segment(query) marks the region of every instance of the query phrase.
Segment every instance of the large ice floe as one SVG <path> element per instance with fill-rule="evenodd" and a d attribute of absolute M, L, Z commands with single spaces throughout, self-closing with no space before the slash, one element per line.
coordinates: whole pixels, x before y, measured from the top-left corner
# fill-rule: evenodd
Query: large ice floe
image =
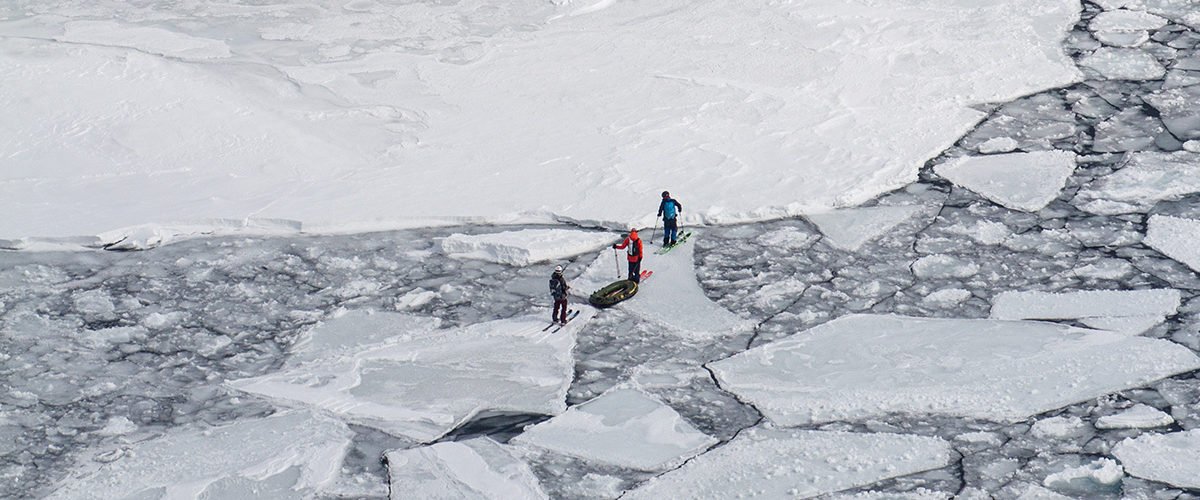
<path fill-rule="evenodd" d="M 556 229 L 528 229 L 524 230 L 474 235 L 454 234 L 442 240 L 441 247 L 445 253 L 454 258 L 471 258 L 518 266 L 525 266 L 533 263 L 564 258 L 593 251 L 612 242 L 614 238 L 611 233 L 602 232 Z"/>
<path fill-rule="evenodd" d="M 532 500 L 548 498 L 528 464 L 512 454 L 507 446 L 497 443 L 486 436 L 462 441 L 437 443 L 433 445 L 401 450 L 388 451 L 385 455 L 388 468 L 390 496 L 393 500 L 409 499 L 452 500 Z"/>
<path fill-rule="evenodd" d="M 1130 153 L 1118 171 L 1098 179 L 1080 189 L 1076 198 L 1080 208 L 1089 212 L 1106 215 L 1145 212 L 1161 201 L 1174 199 L 1190 194 L 1200 192 L 1200 154 L 1182 151 L 1173 153 L 1145 152 Z"/>
<path fill-rule="evenodd" d="M 663 469 L 696 455 L 715 444 L 717 440 L 698 431 L 672 409 L 651 396 L 637 389 L 619 388 L 608 392 L 547 421 L 532 426 L 511 441 L 515 444 L 525 444 L 601 463 L 650 471 Z"/>
<path fill-rule="evenodd" d="M 1010 209 L 1033 212 L 1043 208 L 1057 197 L 1076 166 L 1076 154 L 1066 151 L 1041 151 L 1037 152 L 962 157 L 937 165 L 933 171 L 955 184 L 971 190 L 992 201 Z"/>
<path fill-rule="evenodd" d="M 856 251 L 864 244 L 878 237 L 921 212 L 922 207 L 917 205 L 902 205 L 900 206 L 881 206 L 844 209 L 821 213 L 810 214 L 806 217 L 819 229 L 831 246 L 842 250 Z"/>
<path fill-rule="evenodd" d="M 720 499 L 753 497 L 768 498 L 807 498 L 948 465 L 956 456 L 948 442 L 936 437 L 889 434 L 872 434 L 820 431 L 755 428 L 741 433 L 732 441 L 692 460 L 682 466 L 652 480 L 622 497 L 633 500 L 671 498 Z"/>
<path fill-rule="evenodd" d="M 755 404 L 771 420 L 780 425 L 803 425 L 827 421 L 866 418 L 895 412 L 941 414 L 1001 421 L 1012 421 L 1112 392 L 1145 385 L 1158 379 L 1200 368 L 1200 359 L 1188 349 L 1171 342 L 1038 322 L 952 319 L 926 319 L 887 315 L 851 315 L 710 364 L 722 387 Z"/>
<path fill-rule="evenodd" d="M 1200 449 L 1200 429 L 1194 429 L 1189 431 L 1160 434 L 1147 434 L 1134 438 L 1126 439 L 1114 447 L 1112 453 L 1122 464 L 1126 472 L 1137 477 L 1166 483 L 1177 487 L 1200 489 Z"/>
<path fill-rule="evenodd" d="M 1099 290 L 1052 293 L 1033 291 L 1013 291 L 1003 292 L 993 299 L 990 317 L 994 319 L 1012 320 L 1033 319 L 1060 320 L 1077 320 L 1089 327 L 1134 335 L 1142 333 L 1175 314 L 1181 303 L 1181 293 L 1174 289 L 1154 289 L 1150 290 Z"/>
<path fill-rule="evenodd" d="M 1001 101 L 1078 81 L 1083 76 L 1059 45 L 1080 16 L 1074 0 L 999 0 L 949 8 L 935 0 L 864 5 L 829 0 L 748 6 L 737 0 L 634 2 L 471 2 L 239 4 L 206 0 L 132 8 L 116 0 L 68 0 L 16 10 L 0 24 L 7 42 L 0 54 L 0 104 L 11 119 L 1 123 L 0 238 L 88 236 L 143 224 L 274 219 L 297 222 L 307 232 L 393 228 L 449 221 L 592 221 L 649 226 L 658 192 L 667 187 L 683 198 L 686 220 L 724 221 L 755 220 L 852 206 L 914 181 L 923 163 L 950 145 L 986 115 L 973 105 Z M 981 65 L 979 53 L 1005 54 Z"/>
<path fill-rule="evenodd" d="M 1200 246 L 1196 245 L 1196 236 L 1200 234 L 1200 220 L 1168 216 L 1153 215 L 1149 218 L 1146 237 L 1144 243 L 1167 256 L 1184 264 L 1200 273 Z"/>
<path fill-rule="evenodd" d="M 433 440 L 484 411 L 558 414 L 566 410 L 565 395 L 573 374 L 572 350 L 578 330 L 595 312 L 585 306 L 578 317 L 558 332 L 544 330 L 548 322 L 541 318 L 525 317 L 493 321 L 445 330 L 414 329 L 380 343 L 356 349 L 328 348 L 313 358 L 268 375 L 229 382 L 230 387 L 290 405 L 314 406 L 342 416 L 348 420 L 421 442 Z M 377 318 L 366 321 L 357 315 L 331 320 L 324 328 L 330 331 L 347 331 L 338 322 L 369 323 L 386 329 L 389 322 L 410 326 L 413 322 L 406 314 L 376 313 Z"/>
<path fill-rule="evenodd" d="M 708 298 L 697 280 L 693 257 L 694 244 L 690 241 L 681 244 L 666 254 L 654 254 L 657 246 L 643 236 L 645 254 L 640 269 L 653 271 L 653 275 L 640 286 L 635 296 L 616 305 L 661 326 L 664 330 L 686 336 L 708 337 L 736 333 L 753 328 L 753 323 L 736 315 Z M 616 280 L 627 278 L 627 264 L 624 252 L 603 251 L 571 284 L 573 293 L 584 298 L 596 290 Z M 704 237 L 699 233 L 694 237 Z"/>
<path fill-rule="evenodd" d="M 312 497 L 336 479 L 344 457 L 351 444 L 352 433 L 342 422 L 307 411 L 294 411 L 217 427 L 173 429 L 161 437 L 99 454 L 95 462 L 67 478 L 49 497 L 53 499 L 84 499 L 113 498 L 168 499 L 233 498 L 285 499 Z"/>

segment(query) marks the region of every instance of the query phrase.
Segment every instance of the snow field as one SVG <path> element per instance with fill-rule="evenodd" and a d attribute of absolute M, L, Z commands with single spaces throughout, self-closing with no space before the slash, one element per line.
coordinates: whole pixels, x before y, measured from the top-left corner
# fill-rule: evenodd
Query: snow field
<path fill-rule="evenodd" d="M 527 266 L 534 263 L 560 259 L 594 251 L 612 242 L 613 237 L 610 233 L 552 229 L 529 229 L 488 234 L 472 235 L 454 234 L 441 241 L 442 251 L 454 258 L 472 258 L 516 266 Z"/>

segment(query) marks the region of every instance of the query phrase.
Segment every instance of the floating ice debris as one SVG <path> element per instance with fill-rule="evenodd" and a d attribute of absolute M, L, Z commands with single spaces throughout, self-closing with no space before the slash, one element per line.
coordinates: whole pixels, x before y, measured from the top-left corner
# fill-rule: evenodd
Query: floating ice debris
<path fill-rule="evenodd" d="M 1095 426 L 1099 429 L 1139 429 L 1159 427 L 1172 424 L 1174 420 L 1171 416 L 1157 409 L 1144 404 L 1138 404 L 1116 414 L 1099 418 Z"/>
<path fill-rule="evenodd" d="M 1200 139 L 1200 112 L 1195 104 L 1200 101 L 1200 87 L 1194 86 L 1180 88 L 1168 89 L 1153 93 L 1145 97 L 1145 101 L 1157 110 L 1164 125 L 1171 133 L 1175 137 L 1183 141 Z"/>
<path fill-rule="evenodd" d="M 1145 31 L 1100 31 L 1092 33 L 1094 37 L 1103 44 L 1113 47 L 1127 48 L 1138 47 L 1149 41 L 1150 37 L 1149 33 Z"/>
<path fill-rule="evenodd" d="M 1081 466 L 1070 468 L 1048 475 L 1043 482 L 1044 486 L 1061 491 L 1066 491 L 1080 494 L 1095 493 L 1098 488 L 1105 489 L 1111 488 L 1119 485 L 1125 476 L 1123 468 L 1112 459 L 1103 458 Z"/>
<path fill-rule="evenodd" d="M 958 288 L 948 288 L 939 290 L 929 294 L 922 299 L 923 303 L 930 306 L 945 308 L 957 306 L 971 297 L 971 292 L 967 290 Z"/>
<path fill-rule="evenodd" d="M 1154 289 L 1150 290 L 1092 290 L 1051 293 L 1036 291 L 1010 291 L 1001 293 L 993 299 L 990 317 L 994 319 L 1014 320 L 1029 319 L 1045 319 L 1050 320 L 1077 319 L 1091 327 L 1129 334 L 1139 334 L 1160 323 L 1177 311 L 1181 301 L 1181 293 L 1174 289 Z"/>
<path fill-rule="evenodd" d="M 908 206 L 881 206 L 843 209 L 822 213 L 810 214 L 806 216 L 812 223 L 816 225 L 831 246 L 845 251 L 856 251 L 865 243 L 879 237 L 898 225 L 913 217 L 923 209 L 919 206 L 910 205 Z"/>
<path fill-rule="evenodd" d="M 48 497 L 54 499 L 137 498 L 273 498 L 286 499 L 313 496 L 336 479 L 353 434 L 343 423 L 306 411 L 294 411 L 213 428 L 173 429 L 162 437 L 129 445 L 128 449 L 69 477 Z"/>
<path fill-rule="evenodd" d="M 591 307 L 583 307 L 579 316 L 559 332 L 544 331 L 546 318 L 523 317 L 487 322 L 449 330 L 413 331 L 346 355 L 335 347 L 328 357 L 317 358 L 278 373 L 229 382 L 232 388 L 291 404 L 312 405 L 340 415 L 352 421 L 423 442 L 433 440 L 484 410 L 553 414 L 565 411 L 565 393 L 574 373 L 572 354 L 577 331 L 595 314 Z M 388 327 L 389 322 L 417 329 L 410 316 L 396 313 L 378 313 L 372 317 L 350 316 L 344 327 L 331 320 L 321 328 L 336 335 L 353 332 L 363 322 L 396 332 L 402 327 Z"/>
<path fill-rule="evenodd" d="M 1103 279 L 1114 280 L 1126 276 L 1134 271 L 1133 265 L 1126 260 L 1120 259 L 1105 258 L 1089 264 L 1076 268 L 1071 271 L 1074 275 L 1085 278 Z"/>
<path fill-rule="evenodd" d="M 1150 217 L 1148 224 L 1147 235 L 1144 240 L 1145 244 L 1169 257 L 1186 265 L 1195 271 L 1200 272 L 1200 245 L 1196 245 L 1196 238 L 1200 233 L 1200 220 L 1168 216 L 1155 215 Z"/>
<path fill-rule="evenodd" d="M 315 361 L 335 359 L 342 356 L 350 356 L 367 348 L 383 344 L 411 340 L 413 336 L 433 331 L 439 327 L 441 321 L 437 318 L 410 314 L 380 313 L 367 310 L 354 310 L 326 320 L 302 332 L 289 351 L 290 355 L 286 362 L 286 366 L 295 367 Z"/>
<path fill-rule="evenodd" d="M 1188 431 L 1163 434 L 1144 434 L 1136 438 L 1125 439 L 1114 447 L 1112 453 L 1121 463 L 1128 474 L 1145 479 L 1162 482 L 1181 488 L 1200 488 L 1200 448 L 1200 428 Z"/>
<path fill-rule="evenodd" d="M 1079 436 L 1083 434 L 1087 431 L 1086 425 L 1081 418 L 1072 416 L 1056 416 L 1038 420 L 1031 426 L 1030 431 L 1031 435 L 1036 438 L 1042 440 L 1054 439 L 1059 440 L 1064 440 Z"/>
<path fill-rule="evenodd" d="M 1171 375 L 1200 368 L 1200 358 L 1185 347 L 1165 341 L 1047 323 L 991 320 L 925 319 L 886 315 L 851 315 L 710 364 L 722 387 L 755 404 L 765 415 L 778 425 L 798 425 L 868 417 L 896 412 L 942 414 L 1009 422 L 1123 389 L 1141 386 Z"/>
<path fill-rule="evenodd" d="M 510 454 L 507 447 L 485 437 L 461 441 L 439 443 L 429 446 L 387 452 L 386 456 L 392 499 L 453 499 L 476 500 L 505 499 L 520 500 L 548 498 L 528 464 Z"/>
<path fill-rule="evenodd" d="M 1008 153 L 1015 150 L 1019 145 L 1017 141 L 1010 137 L 995 137 L 982 142 L 977 147 L 977 151 L 982 154 Z"/>
<path fill-rule="evenodd" d="M 1075 169 L 1076 161 L 1074 153 L 1063 151 L 1040 151 L 1036 152 L 981 156 L 959 157 L 938 165 L 934 169 L 937 174 L 958 185 L 975 192 L 994 202 L 1011 209 L 1032 212 L 1042 209 L 1058 196 L 1067 179 Z"/>
<path fill-rule="evenodd" d="M 1016 500 L 1070 500 L 1073 498 L 1055 492 L 1037 485 L 1029 485 L 1020 495 L 1016 497 Z M 991 498 L 991 496 L 986 496 L 986 498 Z"/>
<path fill-rule="evenodd" d="M 1091 54 L 1080 59 L 1079 64 L 1093 69 L 1100 73 L 1104 78 L 1111 80 L 1131 80 L 1135 81 L 1160 79 L 1167 71 L 1152 55 L 1139 49 L 1102 47 Z"/>
<path fill-rule="evenodd" d="M 674 465 L 703 451 L 718 441 L 698 431 L 671 408 L 637 389 L 616 389 L 569 410 L 561 415 L 527 429 L 512 440 L 512 444 L 526 444 L 597 462 L 648 471 L 659 470 Z"/>
<path fill-rule="evenodd" d="M 1131 153 L 1122 168 L 1081 188 L 1076 197 L 1080 208 L 1089 212 L 1105 215 L 1112 215 L 1147 211 L 1160 201 L 1174 199 L 1200 191 L 1200 154 L 1181 151 L 1172 153 L 1149 152 Z"/>
<path fill-rule="evenodd" d="M 968 278 L 978 273 L 980 267 L 976 263 L 951 255 L 936 254 L 922 257 L 915 261 L 912 265 L 913 272 L 917 277 L 929 279 L 950 278 Z"/>
<path fill-rule="evenodd" d="M 517 231 L 472 235 L 456 234 L 443 239 L 441 243 L 442 249 L 450 256 L 456 258 L 470 258 L 517 266 L 525 266 L 535 263 L 564 258 L 593 251 L 614 242 L 618 239 L 613 233 L 562 229 L 527 229 Z"/>
<path fill-rule="evenodd" d="M 1148 148 L 1154 144 L 1155 138 L 1166 130 L 1162 123 L 1158 118 L 1148 115 L 1139 108 L 1128 108 L 1096 125 L 1093 146 L 1093 150 L 1099 152 L 1116 152 L 1137 151 Z"/>
<path fill-rule="evenodd" d="M 1093 31 L 1142 31 L 1159 29 L 1167 24 L 1168 20 L 1162 17 L 1145 12 L 1120 9 L 1102 12 L 1097 14 L 1089 23 L 1089 29 Z"/>
<path fill-rule="evenodd" d="M 641 270 L 653 270 L 653 276 L 640 286 L 636 295 L 616 306 L 662 326 L 665 331 L 687 336 L 708 337 L 738 333 L 753 328 L 753 323 L 738 316 L 708 298 L 697 279 L 694 264 L 694 242 L 685 242 L 665 255 L 654 254 L 660 242 L 652 242 L 648 236 L 643 236 L 645 252 Z M 571 281 L 572 293 L 584 297 L 617 279 L 626 279 L 625 253 L 621 252 L 616 257 L 611 250 L 602 252 L 581 275 Z M 699 234 L 692 237 L 704 237 Z"/>
<path fill-rule="evenodd" d="M 942 467 L 950 463 L 954 455 L 948 442 L 936 437 L 879 433 L 873 434 L 821 431 L 755 428 L 742 433 L 732 441 L 706 453 L 630 492 L 624 497 L 632 500 L 672 498 L 724 499 L 754 496 L 765 498 L 806 498 L 873 483 L 885 479 Z"/>

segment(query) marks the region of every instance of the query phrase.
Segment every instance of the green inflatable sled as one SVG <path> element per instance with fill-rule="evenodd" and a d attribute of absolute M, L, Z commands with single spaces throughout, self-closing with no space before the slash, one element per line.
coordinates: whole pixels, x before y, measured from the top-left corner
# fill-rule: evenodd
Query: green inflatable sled
<path fill-rule="evenodd" d="M 627 299 L 635 295 L 638 289 L 638 284 L 629 280 L 619 280 L 608 285 L 593 293 L 589 298 L 589 302 L 594 306 L 600 308 L 608 307 Z"/>

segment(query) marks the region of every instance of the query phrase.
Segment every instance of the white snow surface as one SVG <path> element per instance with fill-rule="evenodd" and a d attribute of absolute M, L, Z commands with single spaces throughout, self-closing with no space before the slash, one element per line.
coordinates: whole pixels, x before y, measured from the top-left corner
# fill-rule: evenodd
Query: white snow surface
<path fill-rule="evenodd" d="M 770 498 L 808 498 L 948 465 L 954 456 L 949 443 L 940 438 L 927 436 L 754 428 L 740 434 L 732 441 L 690 461 L 679 468 L 653 479 L 622 497 L 630 500 L 673 498 L 720 499 L 753 497 Z"/>
<path fill-rule="evenodd" d="M 1147 234 L 1144 240 L 1145 244 L 1169 257 L 1182 263 L 1194 270 L 1200 272 L 1200 246 L 1195 245 L 1195 236 L 1200 233 L 1200 220 L 1168 216 L 1154 215 L 1148 219 Z"/>
<path fill-rule="evenodd" d="M 1121 463 L 1128 474 L 1145 479 L 1167 483 L 1180 488 L 1200 488 L 1200 448 L 1200 429 L 1193 429 L 1189 431 L 1163 434 L 1144 434 L 1136 438 L 1127 438 L 1114 447 L 1112 453 Z"/>
<path fill-rule="evenodd" d="M 1081 188 L 1077 196 L 1078 199 L 1092 201 L 1081 205 L 1081 209 L 1104 215 L 1147 211 L 1160 201 L 1173 199 L 1200 191 L 1200 154 L 1182 151 L 1173 153 L 1147 152 L 1130 153 L 1127 160 L 1121 169 Z M 1105 201 L 1120 203 L 1096 203 Z"/>
<path fill-rule="evenodd" d="M 562 229 L 526 229 L 515 231 L 474 235 L 455 234 L 441 240 L 441 246 L 444 252 L 453 258 L 470 258 L 517 266 L 527 266 L 534 263 L 564 258 L 593 251 L 612 242 L 613 238 L 611 233 Z"/>
<path fill-rule="evenodd" d="M 880 206 L 842 209 L 828 212 L 811 214 L 806 217 L 822 232 L 830 246 L 847 251 L 857 251 L 863 244 L 880 236 L 921 212 L 922 207 L 914 205 L 906 206 Z"/>
<path fill-rule="evenodd" d="M 600 463 L 649 471 L 659 470 L 676 465 L 715 444 L 717 440 L 697 430 L 673 409 L 640 390 L 629 388 L 617 388 L 580 405 L 571 408 L 561 415 L 528 428 L 521 434 L 512 439 L 511 443 L 538 447 Z"/>
<path fill-rule="evenodd" d="M 1134 335 L 1142 333 L 1175 314 L 1181 304 L 1181 293 L 1175 289 L 1149 289 L 1145 290 L 1092 290 L 1051 293 L 1036 291 L 1010 291 L 1001 293 L 993 299 L 990 318 L 1007 320 L 1038 319 L 1054 320 L 1077 319 L 1089 327 Z"/>
<path fill-rule="evenodd" d="M 548 498 L 528 464 L 514 456 L 507 447 L 485 437 L 460 441 L 442 442 L 430 446 L 390 451 L 385 454 L 388 464 L 390 497 L 394 500 L 408 499 L 449 500 L 489 500 L 494 499 L 531 500 Z"/>
<path fill-rule="evenodd" d="M 319 407 L 349 420 L 421 442 L 431 441 L 486 410 L 554 414 L 566 411 L 565 395 L 573 376 L 574 362 L 571 354 L 578 330 L 596 313 L 591 307 L 583 307 L 579 316 L 557 333 L 543 330 L 547 323 L 544 318 L 522 317 L 487 322 L 446 330 L 428 330 L 421 327 L 377 344 L 355 349 L 325 347 L 325 356 L 268 375 L 229 382 L 230 387 L 287 404 Z M 397 313 L 376 313 L 370 322 L 384 329 L 388 321 L 412 326 L 411 316 Z M 339 320 L 327 321 L 323 328 L 350 332 L 363 322 L 360 316 L 349 316 L 350 326 L 329 326 Z M 357 343 L 354 337 L 343 337 L 348 343 Z"/>
<path fill-rule="evenodd" d="M 1174 419 L 1168 414 L 1150 406 L 1140 403 L 1119 413 L 1099 418 L 1096 423 L 1096 429 L 1138 429 L 1160 427 L 1174 423 Z"/>
<path fill-rule="evenodd" d="M 949 5 L 939 0 L 851 3 L 835 0 L 754 4 L 731 0 L 573 3 L 484 0 L 391 4 L 308 0 L 274 3 L 67 0 L 1 7 L 0 102 L 7 119 L 1 121 L 0 239 L 89 237 L 151 223 L 209 225 L 224 232 L 231 223 L 267 220 L 287 221 L 309 232 L 343 232 L 469 221 L 544 222 L 555 218 L 650 226 L 657 192 L 668 187 L 686 204 L 685 222 L 728 222 L 765 219 L 852 206 L 916 180 L 918 169 L 984 117 L 972 104 L 999 102 L 1078 81 L 1083 77 L 1059 45 L 1080 14 L 1078 0 L 1005 0 Z M 980 65 L 978 53 L 999 54 Z"/>
<path fill-rule="evenodd" d="M 640 269 L 653 271 L 653 275 L 638 287 L 638 291 L 633 297 L 615 305 L 647 320 L 660 324 L 665 330 L 685 336 L 708 337 L 737 333 L 753 328 L 753 323 L 736 315 L 708 298 L 698 282 L 694 265 L 694 239 L 682 243 L 668 253 L 660 255 L 654 252 L 662 247 L 651 244 L 647 236 L 642 236 L 645 254 Z M 627 278 L 626 253 L 619 249 L 615 258 L 610 248 L 602 252 L 581 275 L 569 282 L 573 294 L 586 298 L 593 292 L 617 280 Z M 692 238 L 704 237 L 699 231 Z"/>
<path fill-rule="evenodd" d="M 294 411 L 213 428 L 176 428 L 161 437 L 128 445 L 113 461 L 88 465 L 62 481 L 61 485 L 48 499 L 150 498 L 174 499 L 233 498 L 288 499 L 313 496 L 336 479 L 353 434 L 343 423 L 306 411 Z"/>
<path fill-rule="evenodd" d="M 1057 197 L 1076 166 L 1076 155 L 1067 151 L 1038 151 L 1034 152 L 961 157 L 950 160 L 934 167 L 935 172 L 955 184 L 975 192 L 986 198 L 1007 208 L 1029 212 L 1034 212 L 1043 208 Z"/>
<path fill-rule="evenodd" d="M 939 414 L 1003 421 L 1016 421 L 1035 414 L 1127 388 L 1134 387 L 1200 367 L 1200 358 L 1185 347 L 1165 341 L 1039 322 L 953 319 L 926 319 L 889 315 L 850 315 L 710 364 L 722 387 L 755 404 L 773 423 L 786 426 L 871 417 L 896 412 Z"/>

